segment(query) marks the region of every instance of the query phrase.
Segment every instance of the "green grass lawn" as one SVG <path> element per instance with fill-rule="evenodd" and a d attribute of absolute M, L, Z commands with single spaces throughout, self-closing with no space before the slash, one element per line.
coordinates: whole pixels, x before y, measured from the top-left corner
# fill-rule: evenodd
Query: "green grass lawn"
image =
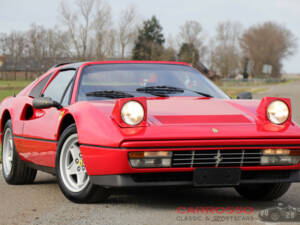
<path fill-rule="evenodd" d="M 226 94 L 234 99 L 236 98 L 239 93 L 246 92 L 251 92 L 252 94 L 256 94 L 258 93 L 267 91 L 270 88 L 268 87 L 231 87 L 227 86 L 225 87 L 221 86 L 221 88 Z"/>
<path fill-rule="evenodd" d="M 13 96 L 13 95 L 18 93 L 20 91 L 30 83 L 33 81 L 29 80 L 0 80 L 0 101 L 2 101 L 5 97 L 9 96 Z"/>

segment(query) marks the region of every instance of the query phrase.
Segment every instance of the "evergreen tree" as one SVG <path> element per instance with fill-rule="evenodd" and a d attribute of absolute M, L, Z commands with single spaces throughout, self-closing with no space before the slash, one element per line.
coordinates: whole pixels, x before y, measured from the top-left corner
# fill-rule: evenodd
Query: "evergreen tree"
<path fill-rule="evenodd" d="M 178 56 L 179 60 L 180 61 L 185 62 L 190 64 L 201 72 L 207 75 L 209 72 L 209 71 L 205 65 L 200 62 L 200 60 L 199 51 L 195 48 L 193 44 L 183 43 L 180 48 Z"/>
<path fill-rule="evenodd" d="M 138 60 L 156 60 L 160 59 L 160 58 L 163 53 L 163 44 L 165 41 L 162 31 L 162 28 L 159 22 L 155 16 L 154 16 L 149 20 L 144 21 L 142 29 L 139 29 L 139 32 L 137 40 L 135 43 L 135 47 L 133 49 L 133 59 Z"/>
<path fill-rule="evenodd" d="M 195 48 L 193 44 L 183 43 L 180 48 L 179 52 L 178 57 L 180 61 L 189 63 L 193 65 L 196 65 L 199 61 L 199 53 L 197 49 Z"/>

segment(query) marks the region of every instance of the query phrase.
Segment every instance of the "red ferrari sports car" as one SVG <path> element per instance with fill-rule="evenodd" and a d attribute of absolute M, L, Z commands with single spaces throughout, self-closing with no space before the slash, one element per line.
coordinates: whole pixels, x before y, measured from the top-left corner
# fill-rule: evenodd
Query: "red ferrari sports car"
<path fill-rule="evenodd" d="M 233 187 L 244 197 L 257 200 L 269 200 L 279 198 L 287 191 L 291 183 L 300 181 L 300 127 L 291 120 L 291 104 L 289 99 L 283 98 L 266 97 L 261 100 L 241 99 L 231 99 L 197 70 L 185 63 L 165 62 L 113 61 L 115 62 L 88 62 L 59 65 L 51 69 L 20 92 L 17 96 L 9 97 L 2 101 L 0 108 L 2 151 L 3 161 L 2 166 L 3 176 L 8 184 L 27 184 L 33 182 L 38 169 L 56 175 L 61 190 L 68 199 L 75 202 L 89 202 L 100 201 L 108 198 L 111 188 L 159 186 L 228 187 Z M 249 94 L 242 94 L 239 98 L 250 98 Z"/>

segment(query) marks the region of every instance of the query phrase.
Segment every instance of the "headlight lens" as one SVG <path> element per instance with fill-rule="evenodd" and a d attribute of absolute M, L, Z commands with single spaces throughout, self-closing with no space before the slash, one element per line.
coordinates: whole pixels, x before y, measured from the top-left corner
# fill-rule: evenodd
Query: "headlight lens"
<path fill-rule="evenodd" d="M 282 124 L 287 121 L 287 120 L 289 116 L 289 109 L 286 103 L 282 101 L 278 100 L 271 102 L 267 109 L 267 114 L 269 121 L 275 124 Z"/>
<path fill-rule="evenodd" d="M 143 106 L 138 102 L 136 101 L 128 101 L 128 102 L 124 104 L 121 110 L 121 115 L 122 119 L 126 124 L 135 126 L 136 125 L 137 125 L 143 121 L 145 113 L 144 110 Z"/>

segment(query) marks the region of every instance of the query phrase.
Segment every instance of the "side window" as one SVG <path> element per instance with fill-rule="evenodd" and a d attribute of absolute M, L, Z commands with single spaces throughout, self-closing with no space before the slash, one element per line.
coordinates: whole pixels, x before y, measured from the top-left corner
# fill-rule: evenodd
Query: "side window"
<path fill-rule="evenodd" d="M 62 104 L 61 102 L 62 106 L 66 106 L 69 105 L 69 101 L 71 97 L 72 87 L 73 87 L 74 77 L 69 83 L 69 84 L 66 91 L 65 91 L 62 102 Z"/>
<path fill-rule="evenodd" d="M 50 97 L 54 100 L 58 102 L 61 102 L 62 99 L 64 94 L 66 93 L 66 89 L 67 89 L 71 81 L 75 74 L 75 70 L 69 70 L 65 71 L 61 71 L 51 82 L 46 89 L 43 94 L 44 97 Z"/>
<path fill-rule="evenodd" d="M 29 94 L 29 96 L 34 98 L 36 97 L 40 97 L 42 91 L 44 87 L 47 83 L 49 79 L 53 74 L 54 73 L 50 74 L 47 76 L 42 80 L 33 88 Z"/>

